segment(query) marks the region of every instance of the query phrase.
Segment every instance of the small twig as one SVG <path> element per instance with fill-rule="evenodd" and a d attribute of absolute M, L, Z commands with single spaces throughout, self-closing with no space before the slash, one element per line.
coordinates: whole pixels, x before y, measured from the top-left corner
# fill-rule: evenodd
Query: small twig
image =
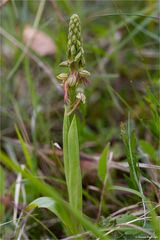
<path fill-rule="evenodd" d="M 22 175 L 20 172 L 17 176 L 16 183 L 15 191 L 14 202 L 14 207 L 13 218 L 13 222 L 16 227 L 17 227 L 17 221 L 16 221 L 17 219 L 18 209 L 17 207 L 19 203 L 19 198 L 21 186 L 22 180 Z M 22 170 L 26 167 L 23 165 L 21 165 Z"/>
<path fill-rule="evenodd" d="M 110 216 L 113 217 L 129 210 L 130 210 L 134 209 L 138 207 L 138 204 L 136 204 L 126 207 L 123 208 L 111 214 Z"/>
<path fill-rule="evenodd" d="M 31 211 L 27 213 L 26 217 L 23 219 L 21 227 L 19 230 L 18 237 L 17 235 L 17 240 L 21 240 L 21 238 L 25 233 L 24 234 L 24 229 L 29 217 L 30 217 L 31 214 L 33 210 L 31 210 Z M 22 218 L 23 214 L 23 212 L 21 212 L 20 218 Z"/>
<path fill-rule="evenodd" d="M 87 235 L 91 235 L 90 232 L 85 232 L 80 234 L 74 235 L 66 238 L 60 239 L 63 240 L 70 240 L 79 238 L 83 237 Z"/>
<path fill-rule="evenodd" d="M 124 227 L 122 226 L 126 227 L 130 227 L 142 232 L 143 232 L 153 237 L 155 236 L 149 231 L 137 225 L 131 224 L 126 223 L 128 224 L 124 223 L 121 223 L 123 224 L 119 224 L 116 226 L 120 226 Z"/>

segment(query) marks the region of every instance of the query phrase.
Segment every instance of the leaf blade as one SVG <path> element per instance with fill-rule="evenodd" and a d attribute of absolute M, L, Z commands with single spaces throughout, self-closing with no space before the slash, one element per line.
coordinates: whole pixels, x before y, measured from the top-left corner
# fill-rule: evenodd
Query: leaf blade
<path fill-rule="evenodd" d="M 68 187 L 69 185 L 69 163 L 68 148 L 68 134 L 70 123 L 69 116 L 67 114 L 67 108 L 65 108 L 64 118 L 63 123 L 63 147 L 64 168 L 65 174 L 67 185 Z"/>
<path fill-rule="evenodd" d="M 33 163 L 31 158 L 30 155 L 30 154 L 27 148 L 26 144 L 23 139 L 19 130 L 17 126 L 15 126 L 16 132 L 22 148 L 24 156 L 25 156 L 26 162 L 28 167 L 32 170 L 33 170 L 34 166 L 33 168 Z"/>
<path fill-rule="evenodd" d="M 64 225 L 68 226 L 69 220 L 70 222 L 70 217 L 68 212 L 63 208 L 62 207 L 58 202 L 53 199 L 49 197 L 41 197 L 39 198 L 38 198 L 33 201 L 27 206 L 27 210 L 30 210 L 38 207 L 39 208 L 45 208 L 49 210 L 55 214 L 64 224 Z"/>
<path fill-rule="evenodd" d="M 69 165 L 70 169 L 69 176 L 69 199 L 70 203 L 73 208 L 81 211 L 82 209 L 82 181 L 80 165 L 79 148 L 78 133 L 76 119 L 75 115 L 74 115 L 69 129 L 68 136 L 68 147 Z"/>

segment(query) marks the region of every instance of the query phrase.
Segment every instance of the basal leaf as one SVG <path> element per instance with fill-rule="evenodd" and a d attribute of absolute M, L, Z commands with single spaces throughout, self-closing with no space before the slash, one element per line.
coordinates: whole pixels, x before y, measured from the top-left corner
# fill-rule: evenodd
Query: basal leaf
<path fill-rule="evenodd" d="M 53 199 L 49 197 L 41 197 L 37 199 L 32 202 L 28 205 L 27 210 L 31 210 L 35 208 L 45 208 L 49 210 L 55 214 L 64 224 L 64 225 L 68 226 L 70 221 L 70 217 L 68 212 L 62 207 L 63 206 L 58 203 L 58 202 Z"/>
<path fill-rule="evenodd" d="M 68 146 L 69 166 L 69 199 L 71 206 L 72 207 L 81 211 L 82 209 L 82 181 L 80 165 L 79 149 L 78 132 L 77 127 L 76 118 L 74 115 L 73 117 L 68 134 Z"/>

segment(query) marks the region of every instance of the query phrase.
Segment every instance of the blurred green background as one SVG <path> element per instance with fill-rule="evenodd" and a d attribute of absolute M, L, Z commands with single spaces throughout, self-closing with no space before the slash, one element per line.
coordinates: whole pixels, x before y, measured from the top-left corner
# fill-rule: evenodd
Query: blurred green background
<path fill-rule="evenodd" d="M 153 158 L 153 150 L 158 156 L 159 136 L 159 72 L 159 18 L 160 14 L 158 1 L 154 0 L 128 1 L 117 1 L 111 0 L 97 1 L 48 0 L 44 1 L 36 0 L 10 0 L 3 3 L 0 10 L 1 24 L 0 30 L 1 40 L 1 68 L 0 72 L 1 84 L 1 147 L 11 159 L 24 163 L 24 157 L 18 142 L 15 127 L 15 123 L 20 130 L 24 139 L 32 149 L 32 156 L 34 160 L 36 172 L 46 177 L 60 180 L 64 179 L 62 168 L 54 154 L 54 142 L 58 143 L 62 148 L 62 128 L 64 107 L 63 96 L 63 91 L 55 76 L 62 72 L 58 64 L 66 59 L 66 48 L 69 18 L 73 13 L 77 13 L 80 17 L 82 25 L 83 46 L 85 51 L 86 69 L 91 72 L 90 83 L 86 88 L 87 103 L 84 110 L 85 118 L 78 112 L 80 122 L 79 126 L 80 146 L 81 152 L 93 155 L 100 154 L 109 141 L 116 161 L 125 160 L 120 131 L 120 123 L 127 121 L 129 112 L 139 141 L 143 140 L 142 147 L 146 153 L 148 148 L 152 149 L 150 153 L 151 163 L 159 165 L 158 157 Z M 26 30 L 27 26 L 31 29 L 36 28 L 38 32 L 43 32 L 48 40 L 44 39 L 38 50 L 27 46 L 30 32 Z M 12 199 L 14 193 L 15 175 L 2 168 L 7 179 L 5 183 L 5 193 L 10 194 Z M 118 201 L 114 200 L 113 206 L 107 211 L 111 212 L 119 206 L 125 206 L 127 201 L 133 201 L 122 196 Z M 114 172 L 113 182 L 124 183 L 124 174 Z M 51 41 L 51 52 L 41 55 L 39 51 L 43 48 L 49 49 L 47 41 Z M 32 201 L 37 194 L 34 190 L 30 190 L 30 194 L 27 195 L 27 202 Z M 5 221 L 9 221 L 12 211 L 7 209 Z M 50 161 L 56 163 L 57 168 L 52 168 Z M 26 183 L 26 192 L 32 186 Z M 61 184 L 50 180 L 54 186 Z M 40 41 L 45 36 L 40 35 Z M 156 199 L 153 193 L 152 200 Z M 31 230 L 30 235 L 34 236 Z"/>

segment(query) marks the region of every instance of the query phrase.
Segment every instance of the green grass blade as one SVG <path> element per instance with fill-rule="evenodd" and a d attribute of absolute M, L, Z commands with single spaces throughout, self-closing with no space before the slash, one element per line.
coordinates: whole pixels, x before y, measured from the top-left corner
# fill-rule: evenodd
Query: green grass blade
<path fill-rule="evenodd" d="M 28 167 L 32 170 L 33 170 L 34 166 L 33 168 L 33 163 L 31 158 L 30 155 L 30 154 L 24 141 L 21 135 L 20 131 L 19 131 L 17 126 L 15 126 L 16 132 L 22 148 L 26 161 Z"/>
<path fill-rule="evenodd" d="M 98 164 L 98 175 L 102 181 L 103 182 L 104 182 L 107 170 L 107 164 L 109 149 L 109 144 L 107 144 L 107 145 L 103 151 L 100 157 Z"/>
<path fill-rule="evenodd" d="M 5 193 L 5 189 L 6 175 L 4 170 L 0 165 L 0 197 L 2 200 L 2 196 L 3 197 Z M 0 220 L 2 224 L 4 216 L 4 209 L 5 211 L 4 206 L 1 202 L 0 207 Z"/>
<path fill-rule="evenodd" d="M 136 195 L 140 197 L 141 199 L 142 196 L 140 195 L 142 194 L 137 191 L 133 189 L 125 187 L 119 186 L 113 186 L 109 189 L 114 190 L 123 191 L 131 193 Z"/>
<path fill-rule="evenodd" d="M 74 115 L 69 129 L 68 136 L 68 146 L 69 166 L 69 200 L 72 208 L 82 211 L 82 181 L 80 165 L 79 148 L 78 133 L 76 119 L 75 115 Z"/>
<path fill-rule="evenodd" d="M 151 224 L 154 231 L 156 237 L 154 238 L 157 238 L 159 240 L 160 238 L 160 220 L 157 214 L 156 215 L 156 210 L 155 210 L 150 202 L 149 202 L 148 206 L 150 210 L 150 213 L 149 214 L 151 218 Z M 157 209 L 158 207 L 160 210 L 160 204 L 159 207 L 157 205 Z"/>
<path fill-rule="evenodd" d="M 136 189 L 137 190 L 139 185 L 138 174 L 138 169 L 137 165 L 136 142 L 135 133 L 131 128 L 130 124 L 131 124 L 129 120 L 128 123 L 129 124 L 121 124 L 121 133 L 125 148 L 125 150 L 129 166 L 130 170 L 130 173 L 131 181 L 133 185 L 134 189 Z"/>
<path fill-rule="evenodd" d="M 130 174 L 130 175 L 132 186 L 138 193 L 139 190 L 140 196 L 141 196 L 144 210 L 144 215 L 146 211 L 145 201 L 146 199 L 144 195 L 141 183 L 140 176 L 140 171 L 138 163 L 137 150 L 137 141 L 134 129 L 132 129 L 130 117 L 130 114 L 127 125 L 128 126 L 123 125 L 121 129 L 122 137 L 125 146 L 125 150 L 129 166 Z M 145 224 L 145 219 L 144 221 L 144 226 Z"/>

